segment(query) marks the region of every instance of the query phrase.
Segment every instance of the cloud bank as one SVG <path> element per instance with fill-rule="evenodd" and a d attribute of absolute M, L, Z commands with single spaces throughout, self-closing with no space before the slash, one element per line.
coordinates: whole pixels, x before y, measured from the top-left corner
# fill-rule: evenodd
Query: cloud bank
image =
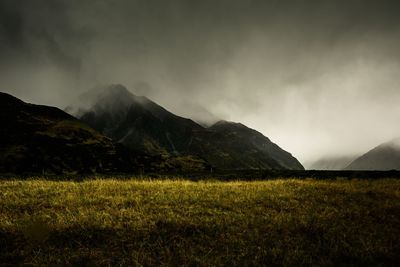
<path fill-rule="evenodd" d="M 242 122 L 258 130 L 292 153 L 302 162 L 329 155 L 351 155 L 364 152 L 374 146 L 400 135 L 400 18 L 397 13 L 400 4 L 396 1 L 264 1 L 252 0 L 158 1 L 154 0 L 120 1 L 0 0 L 0 90 L 9 92 L 27 101 L 65 107 L 79 94 L 101 84 L 122 83 L 135 93 L 147 96 L 176 113 L 198 119 L 215 117 Z"/>

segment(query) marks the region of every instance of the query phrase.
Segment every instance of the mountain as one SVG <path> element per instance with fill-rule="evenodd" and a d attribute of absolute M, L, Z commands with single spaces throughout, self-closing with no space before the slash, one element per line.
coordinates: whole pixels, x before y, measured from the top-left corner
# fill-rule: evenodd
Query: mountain
<path fill-rule="evenodd" d="M 327 156 L 329 157 L 324 157 L 319 159 L 315 161 L 309 162 L 305 164 L 306 169 L 313 170 L 342 170 L 348 166 L 352 161 L 354 161 L 357 156 Z"/>
<path fill-rule="evenodd" d="M 88 93 L 83 97 L 95 100 L 84 113 L 82 107 L 80 110 L 81 114 L 76 114 L 80 119 L 97 130 L 117 141 L 137 150 L 145 151 L 151 154 L 170 153 L 174 155 L 179 155 L 181 151 L 187 150 L 187 146 L 190 142 L 193 132 L 201 130 L 203 127 L 189 119 L 182 118 L 171 113 L 147 98 L 142 96 L 136 96 L 131 93 L 124 87 L 120 85 L 113 85 L 113 86 L 97 89 L 97 91 Z"/>
<path fill-rule="evenodd" d="M 224 121 L 219 121 L 210 127 L 196 133 L 191 148 L 191 152 L 195 154 L 203 155 L 211 165 L 225 169 L 303 169 L 303 166 L 289 153 L 282 149 L 260 133 L 239 123 Z"/>
<path fill-rule="evenodd" d="M 400 137 L 389 142 L 384 143 L 380 145 L 369 151 L 365 154 L 353 161 L 350 165 L 346 167 L 346 170 L 400 170 Z"/>
<path fill-rule="evenodd" d="M 184 114 L 181 114 L 184 116 L 190 118 L 198 124 L 204 127 L 208 127 L 214 124 L 220 120 L 220 118 L 215 115 L 202 106 L 195 102 L 184 102 L 186 103 L 181 103 L 179 104 L 179 108 L 180 110 L 184 110 Z"/>
<path fill-rule="evenodd" d="M 118 144 L 58 108 L 31 104 L 26 103 L 6 93 L 0 93 L 0 122 L 1 126 L 0 137 L 0 173 L 43 173 L 47 174 L 78 173 L 109 172 L 133 171 L 138 170 L 140 158 Z"/>
<path fill-rule="evenodd" d="M 81 96 L 79 103 L 84 103 L 77 107 L 68 107 L 67 110 L 84 122 L 105 135 L 133 149 L 154 155 L 161 155 L 167 159 L 190 157 L 191 160 L 203 161 L 213 167 L 225 169 L 303 169 L 302 165 L 289 153 L 283 150 L 260 133 L 239 123 L 220 121 L 209 127 L 205 127 L 189 119 L 175 115 L 144 96 L 137 96 L 131 93 L 123 85 L 113 85 L 101 88 L 97 88 Z"/>

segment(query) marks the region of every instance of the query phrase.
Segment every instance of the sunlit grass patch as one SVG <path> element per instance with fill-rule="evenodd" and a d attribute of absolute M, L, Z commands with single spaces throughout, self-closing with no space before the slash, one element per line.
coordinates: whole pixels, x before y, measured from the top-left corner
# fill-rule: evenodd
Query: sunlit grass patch
<path fill-rule="evenodd" d="M 35 180 L 21 181 L 0 181 L 0 262 L 54 265 L 60 264 L 119 265 L 282 265 L 394 265 L 399 262 L 400 247 L 398 242 L 400 235 L 400 180 L 393 179 L 379 180 L 283 180 L 247 182 L 243 181 L 222 182 L 174 180 L 127 180 L 100 179 L 80 182 Z"/>

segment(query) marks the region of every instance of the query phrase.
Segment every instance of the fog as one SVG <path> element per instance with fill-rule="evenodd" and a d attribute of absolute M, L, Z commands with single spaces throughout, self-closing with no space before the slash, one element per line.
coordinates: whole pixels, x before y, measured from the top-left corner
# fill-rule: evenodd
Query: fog
<path fill-rule="evenodd" d="M 240 122 L 261 132 L 303 162 L 315 160 L 322 157 L 361 154 L 379 144 L 400 136 L 400 21 L 398 1 L 361 1 L 357 0 L 337 1 L 267 1 L 247 0 L 157 1 L 153 0 L 119 1 L 0 0 L 0 90 L 17 96 L 28 102 L 53 105 L 63 108 L 73 102 L 76 96 L 99 85 L 115 83 L 124 85 L 134 93 L 147 96 L 176 114 L 202 121 L 218 118 Z"/>

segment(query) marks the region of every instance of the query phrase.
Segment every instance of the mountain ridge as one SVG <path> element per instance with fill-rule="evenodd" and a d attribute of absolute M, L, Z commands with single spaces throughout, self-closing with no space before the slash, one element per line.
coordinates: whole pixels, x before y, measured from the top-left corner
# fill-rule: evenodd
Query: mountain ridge
<path fill-rule="evenodd" d="M 381 144 L 370 150 L 350 163 L 344 170 L 400 170 L 400 138 L 396 138 L 392 140 Z"/>
<path fill-rule="evenodd" d="M 78 118 L 105 135 L 130 147 L 141 150 L 151 154 L 161 154 L 167 157 L 180 156 L 193 156 L 203 159 L 215 167 L 233 169 L 262 169 L 304 169 L 302 165 L 289 153 L 282 149 L 260 133 L 240 123 L 219 121 L 208 127 L 202 126 L 190 119 L 175 115 L 156 103 L 145 97 L 139 97 L 133 94 L 122 85 L 112 85 L 97 90 L 101 93 L 97 96 L 91 96 L 91 99 L 96 99 L 84 113 L 77 114 Z M 116 115 L 114 104 L 120 108 Z M 122 101 L 118 101 L 121 95 L 125 96 Z"/>

